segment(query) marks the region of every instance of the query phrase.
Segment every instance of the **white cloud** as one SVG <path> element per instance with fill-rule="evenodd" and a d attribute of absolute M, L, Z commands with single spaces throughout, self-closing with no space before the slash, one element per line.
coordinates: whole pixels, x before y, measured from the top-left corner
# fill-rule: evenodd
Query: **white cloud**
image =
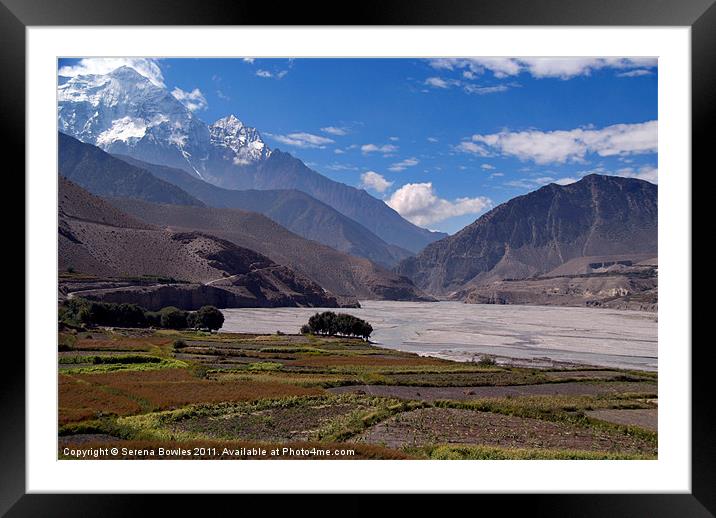
<path fill-rule="evenodd" d="M 481 165 L 481 168 L 485 170 L 494 170 L 495 168 L 495 166 L 486 163 Z"/>
<path fill-rule="evenodd" d="M 388 181 L 381 175 L 373 171 L 367 171 L 361 175 L 361 182 L 360 187 L 367 189 L 371 189 L 377 192 L 382 193 L 384 192 L 393 185 L 393 182 Z"/>
<path fill-rule="evenodd" d="M 496 172 L 491 174 L 490 173 L 489 179 L 492 179 L 498 177 L 503 177 L 504 175 L 505 174 L 500 172 Z"/>
<path fill-rule="evenodd" d="M 249 64 L 253 64 L 255 60 L 255 58 L 242 58 L 242 61 Z"/>
<path fill-rule="evenodd" d="M 637 169 L 630 167 L 620 169 L 612 173 L 606 173 L 616 176 L 641 179 L 658 185 L 658 168 L 651 166 L 643 166 Z"/>
<path fill-rule="evenodd" d="M 90 74 L 103 75 L 108 73 L 118 68 L 125 66 L 132 68 L 158 86 L 165 86 L 162 72 L 157 59 L 139 58 L 83 58 L 76 64 L 61 67 L 58 72 L 59 76 L 71 77 Z"/>
<path fill-rule="evenodd" d="M 442 89 L 448 89 L 454 87 L 460 87 L 467 93 L 472 94 L 483 95 L 507 91 L 511 85 L 482 86 L 475 84 L 455 79 L 447 79 L 435 76 L 427 78 L 423 83 L 433 88 Z M 463 77 L 471 79 L 476 75 L 472 72 L 463 72 Z"/>
<path fill-rule="evenodd" d="M 208 103 L 201 91 L 197 88 L 195 88 L 190 92 L 185 91 L 177 87 L 176 87 L 171 91 L 172 96 L 182 103 L 186 108 L 193 112 L 194 112 L 208 108 Z"/>
<path fill-rule="evenodd" d="M 437 143 L 439 140 L 437 138 L 433 137 L 428 137 L 427 140 L 428 141 L 432 143 Z"/>
<path fill-rule="evenodd" d="M 483 197 L 469 198 L 465 197 L 451 201 L 438 197 L 431 182 L 423 183 L 406 184 L 392 194 L 386 203 L 403 217 L 417 225 L 426 226 L 453 217 L 468 214 L 478 214 L 492 207 L 492 202 L 489 198 Z"/>
<path fill-rule="evenodd" d="M 399 141 L 399 137 L 395 136 L 393 136 L 389 137 L 389 140 L 392 141 L 396 142 Z"/>
<path fill-rule="evenodd" d="M 430 77 L 425 80 L 425 84 L 434 88 L 438 88 L 445 89 L 450 88 L 448 87 L 453 86 L 454 82 L 443 79 L 439 77 Z"/>
<path fill-rule="evenodd" d="M 397 146 L 390 144 L 381 145 L 369 144 L 365 144 L 361 146 L 361 150 L 364 154 L 375 152 L 386 154 L 394 152 L 398 150 Z"/>
<path fill-rule="evenodd" d="M 297 132 L 286 135 L 266 133 L 269 136 L 275 140 L 286 145 L 302 148 L 325 148 L 326 145 L 334 143 L 335 141 L 329 138 L 304 132 Z"/>
<path fill-rule="evenodd" d="M 555 180 L 554 183 L 555 183 L 562 186 L 577 182 L 579 179 L 577 178 L 569 177 L 566 177 Z"/>
<path fill-rule="evenodd" d="M 476 154 L 482 156 L 488 156 L 489 152 L 482 146 L 470 141 L 464 141 L 454 147 L 456 150 L 467 153 Z"/>
<path fill-rule="evenodd" d="M 429 60 L 431 65 L 434 69 L 450 70 L 463 70 L 463 77 L 472 79 L 477 75 L 489 71 L 497 78 L 504 78 L 526 72 L 537 78 L 550 78 L 570 79 L 578 76 L 589 75 L 594 71 L 607 68 L 627 71 L 637 69 L 643 69 L 656 67 L 658 61 L 654 58 L 586 58 L 571 57 L 567 58 L 445 58 Z M 633 75 L 644 75 L 641 73 Z"/>
<path fill-rule="evenodd" d="M 345 136 L 348 132 L 347 128 L 341 127 L 331 126 L 327 126 L 320 129 L 325 133 L 327 133 L 336 136 Z"/>
<path fill-rule="evenodd" d="M 636 69 L 628 71 L 617 74 L 618 77 L 638 77 L 642 76 L 651 75 L 653 74 L 653 72 L 647 69 Z"/>
<path fill-rule="evenodd" d="M 271 78 L 280 79 L 284 77 L 284 76 L 288 74 L 288 70 L 281 70 L 277 72 L 272 72 L 268 70 L 262 69 L 258 69 L 255 74 L 257 76 L 263 78 Z"/>
<path fill-rule="evenodd" d="M 344 154 L 345 152 L 344 150 L 339 148 L 335 148 L 334 150 L 334 154 Z"/>
<path fill-rule="evenodd" d="M 494 134 L 472 136 L 472 142 L 503 154 L 514 156 L 522 160 L 531 160 L 539 164 L 574 162 L 581 162 L 588 153 L 595 153 L 600 156 L 613 156 L 634 154 L 653 153 L 657 151 L 657 136 L 658 124 L 656 120 L 642 123 L 630 124 L 617 124 L 600 129 L 582 128 L 552 131 L 531 130 L 516 132 L 504 131 Z M 479 148 L 474 150 L 463 141 L 456 149 L 480 154 Z"/>
<path fill-rule="evenodd" d="M 484 95 L 493 93 L 497 93 L 506 91 L 510 88 L 506 85 L 489 86 L 487 87 L 483 86 L 479 86 L 471 84 L 464 85 L 464 90 L 468 93 L 479 95 Z"/>
<path fill-rule="evenodd" d="M 399 172 L 404 170 L 409 167 L 416 166 L 420 161 L 414 157 L 412 157 L 393 164 L 388 168 L 390 171 Z"/>

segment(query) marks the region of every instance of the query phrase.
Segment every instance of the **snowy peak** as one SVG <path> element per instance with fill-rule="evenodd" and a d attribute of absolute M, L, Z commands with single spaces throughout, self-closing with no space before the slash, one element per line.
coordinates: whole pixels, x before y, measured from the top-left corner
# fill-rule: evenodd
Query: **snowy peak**
<path fill-rule="evenodd" d="M 255 164 L 269 157 L 270 151 L 255 128 L 246 126 L 234 115 L 225 116 L 210 126 L 195 115 L 163 85 L 154 82 L 131 67 L 122 66 L 106 74 L 91 74 L 58 78 L 58 116 L 59 130 L 84 142 L 95 145 L 110 153 L 127 155 L 148 162 L 181 168 L 205 180 L 218 182 L 222 176 L 234 174 L 245 166 Z"/>
<path fill-rule="evenodd" d="M 209 128 L 212 144 L 216 146 L 223 147 L 231 151 L 234 154 L 233 161 L 236 165 L 246 165 L 267 158 L 270 154 L 270 150 L 263 141 L 257 129 L 246 126 L 240 120 L 232 114 L 214 122 Z"/>

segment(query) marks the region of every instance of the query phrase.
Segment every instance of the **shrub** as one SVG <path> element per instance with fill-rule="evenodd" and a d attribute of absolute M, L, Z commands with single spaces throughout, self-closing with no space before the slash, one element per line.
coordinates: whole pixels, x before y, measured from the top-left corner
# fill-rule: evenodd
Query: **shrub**
<path fill-rule="evenodd" d="M 163 308 L 160 312 L 160 321 L 161 327 L 171 329 L 183 329 L 187 327 L 187 312 L 181 310 L 172 306 Z"/>
<path fill-rule="evenodd" d="M 481 366 L 494 366 L 496 365 L 496 361 L 492 356 L 484 355 L 483 354 L 477 363 Z"/>
<path fill-rule="evenodd" d="M 220 310 L 213 306 L 204 306 L 195 312 L 192 321 L 195 327 L 213 330 L 218 330 L 223 326 L 224 320 L 224 316 Z"/>
<path fill-rule="evenodd" d="M 185 341 L 183 340 L 175 340 L 173 344 L 173 348 L 176 349 L 181 349 L 187 347 L 187 345 Z"/>
<path fill-rule="evenodd" d="M 300 334 L 309 334 L 311 333 L 311 329 L 309 325 L 307 324 L 305 324 L 301 326 L 300 330 Z"/>
<path fill-rule="evenodd" d="M 166 307 L 157 312 L 149 311 L 135 304 L 121 303 L 112 303 L 92 301 L 76 297 L 65 301 L 60 305 L 58 313 L 60 322 L 71 326 L 85 325 L 90 326 L 135 327 L 139 328 L 152 327 L 175 329 L 193 328 L 218 329 L 223 325 L 224 318 L 220 311 L 212 306 L 204 306 L 199 311 L 192 313 L 187 312 L 172 306 Z"/>

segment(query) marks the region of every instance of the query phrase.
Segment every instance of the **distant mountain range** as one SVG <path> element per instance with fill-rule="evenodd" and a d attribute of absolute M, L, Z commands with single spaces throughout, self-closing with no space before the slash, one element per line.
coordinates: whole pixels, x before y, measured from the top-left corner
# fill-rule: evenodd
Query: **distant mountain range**
<path fill-rule="evenodd" d="M 592 174 L 566 186 L 551 184 L 500 205 L 454 235 L 431 244 L 418 254 L 401 262 L 394 271 L 412 279 L 418 287 L 434 295 L 445 296 L 468 287 L 506 279 L 524 279 L 547 274 L 574 259 L 598 256 L 601 262 L 610 256 L 634 255 L 640 258 L 657 256 L 657 186 L 642 180 Z M 560 274 L 574 273 L 564 270 Z"/>
<path fill-rule="evenodd" d="M 109 279 L 87 284 L 84 289 L 75 293 L 87 298 L 115 302 L 133 302 L 152 310 L 171 305 L 186 309 L 196 309 L 205 304 L 227 307 L 317 306 L 336 307 L 339 301 L 314 282 L 285 266 L 279 265 L 264 255 L 209 234 L 195 231 L 177 232 L 149 225 L 127 215 L 61 176 L 59 182 L 59 221 L 58 238 L 60 270 Z M 150 285 L 133 285 L 131 279 L 144 277 L 174 278 L 179 282 Z"/>
<path fill-rule="evenodd" d="M 384 241 L 415 253 L 429 243 L 446 235 L 414 226 L 382 201 L 372 197 L 366 192 L 326 178 L 287 153 L 269 149 L 255 128 L 248 127 L 232 114 L 209 125 L 199 119 L 165 88 L 155 84 L 131 68 L 122 67 L 103 75 L 83 75 L 70 78 L 60 77 L 58 89 L 58 118 L 60 131 L 111 153 L 127 155 L 143 161 L 182 169 L 205 181 L 231 189 L 258 189 L 262 190 L 293 189 L 301 191 L 326 204 L 362 225 Z"/>
<path fill-rule="evenodd" d="M 293 189 L 265 190 L 241 190 L 225 189 L 203 181 L 180 169 L 143 162 L 127 156 L 115 155 L 116 157 L 151 173 L 158 178 L 177 186 L 208 206 L 220 208 L 236 208 L 263 214 L 300 236 L 316 241 L 348 254 L 369 259 L 383 266 L 391 267 L 412 254 L 406 250 L 394 245 L 388 244 L 357 222 L 301 191 Z M 147 199 L 139 196 L 128 196 L 134 198 Z"/>
<path fill-rule="evenodd" d="M 156 177 L 146 170 L 134 166 L 111 156 L 95 146 L 83 143 L 60 132 L 58 136 L 58 174 L 71 180 L 97 196 L 131 197 L 156 202 L 200 206 L 204 204 L 180 188 Z"/>
<path fill-rule="evenodd" d="M 395 257 L 406 257 L 408 253 L 385 243 L 360 225 L 324 204 L 299 191 L 235 191 L 220 188 L 193 177 L 183 170 L 148 164 L 125 157 L 131 164 L 110 155 L 98 148 L 60 133 L 60 175 L 78 182 L 71 190 L 66 185 L 64 191 L 77 192 L 80 186 L 91 188 L 93 194 L 103 196 L 111 205 L 104 204 L 91 216 L 76 214 L 75 218 L 117 226 L 131 215 L 127 226 L 134 228 L 163 228 L 178 232 L 200 232 L 224 239 L 234 244 L 265 255 L 312 280 L 342 300 L 357 299 L 430 300 L 408 280 L 373 262 L 341 252 L 336 248 L 343 247 L 352 251 L 363 252 L 378 262 L 382 259 L 389 263 L 396 263 Z M 106 263 L 80 259 L 67 259 L 81 272 L 116 276 L 118 272 Z M 315 235 L 315 241 L 298 236 L 260 213 L 232 209 L 237 206 L 263 211 L 293 227 Z M 81 202 L 71 203 L 61 202 L 61 215 L 71 208 L 91 206 L 89 197 L 77 197 Z M 147 263 L 146 259 L 140 251 L 133 251 L 137 261 Z M 195 198 L 173 183 L 187 187 L 201 199 Z M 320 240 L 327 240 L 334 248 L 320 244 Z M 63 222 L 59 231 L 67 230 L 67 225 Z M 218 208 L 204 206 L 204 200 Z M 171 181 L 167 182 L 151 173 Z"/>

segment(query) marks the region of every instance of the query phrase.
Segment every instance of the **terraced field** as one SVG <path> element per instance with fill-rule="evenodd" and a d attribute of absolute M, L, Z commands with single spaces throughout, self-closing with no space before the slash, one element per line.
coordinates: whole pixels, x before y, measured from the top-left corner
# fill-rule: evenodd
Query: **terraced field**
<path fill-rule="evenodd" d="M 518 459 L 541 458 L 573 459 L 656 458 L 657 377 L 656 373 L 593 368 L 541 369 L 498 366 L 488 362 L 457 362 L 380 348 L 357 339 L 278 334 L 268 335 L 120 329 L 110 330 L 63 330 L 59 334 L 59 458 L 77 458 L 75 451 L 118 447 L 119 454 L 99 458 L 238 458 L 473 459 Z M 177 452 L 170 456 L 160 454 L 159 448 Z"/>

